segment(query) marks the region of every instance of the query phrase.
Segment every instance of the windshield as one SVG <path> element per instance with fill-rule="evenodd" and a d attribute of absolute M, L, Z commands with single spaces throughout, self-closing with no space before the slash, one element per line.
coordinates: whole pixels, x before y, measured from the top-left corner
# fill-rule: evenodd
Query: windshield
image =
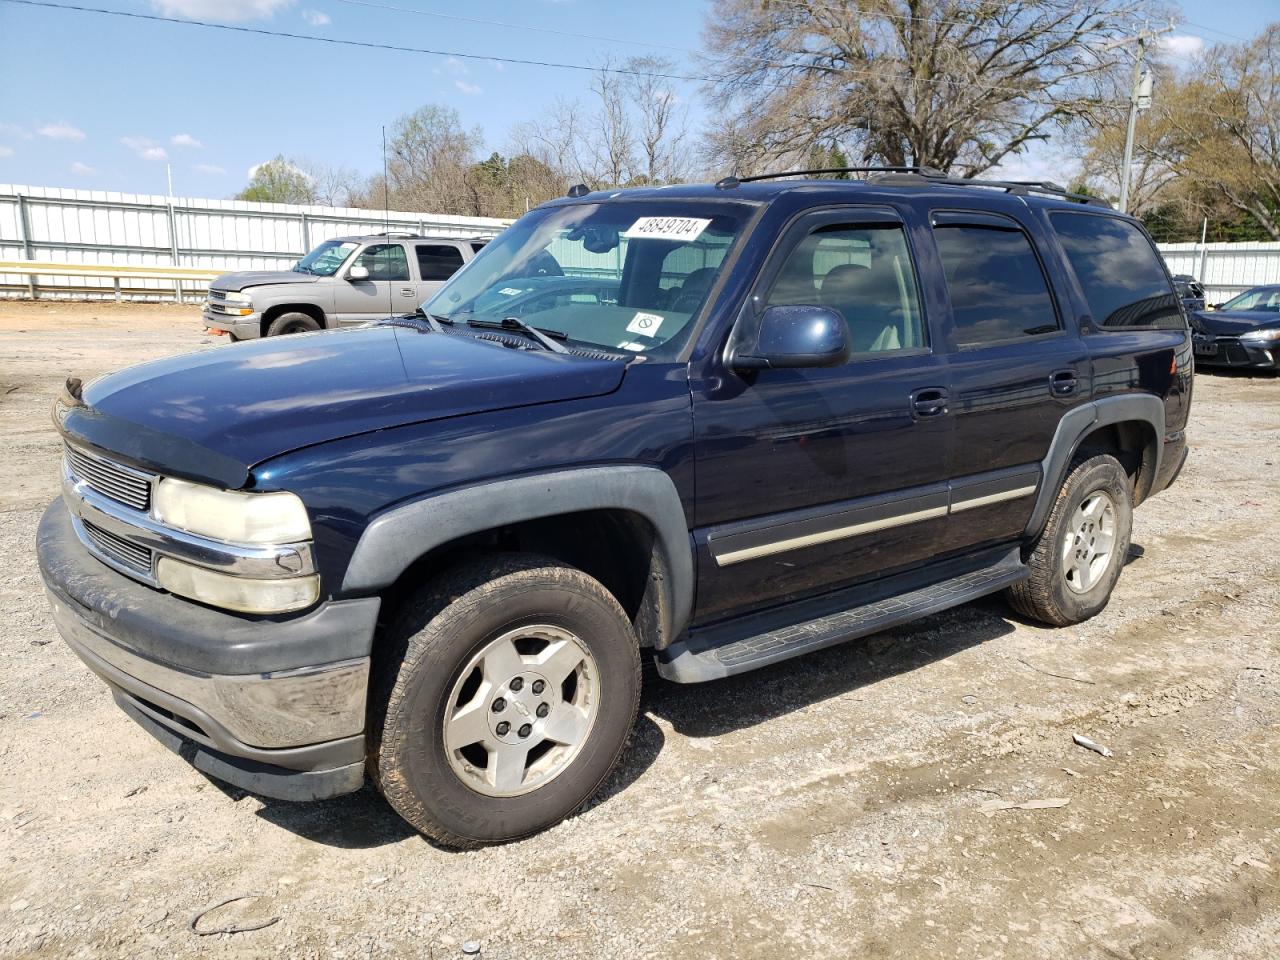
<path fill-rule="evenodd" d="M 292 269 L 296 272 L 305 273 L 317 276 L 332 276 L 341 266 L 359 244 L 351 241 L 331 241 L 322 243 L 296 263 Z"/>
<path fill-rule="evenodd" d="M 1280 312 L 1280 287 L 1264 287 L 1248 291 L 1236 297 L 1222 305 L 1223 310 Z"/>
<path fill-rule="evenodd" d="M 527 214 L 497 238 L 423 306 L 425 312 L 456 321 L 476 320 L 500 323 L 505 317 L 517 317 L 530 326 L 565 334 L 569 340 L 612 349 L 673 356 L 691 332 L 691 322 L 706 299 L 752 207 L 741 202 L 673 200 L 617 201 L 556 207 Z"/>

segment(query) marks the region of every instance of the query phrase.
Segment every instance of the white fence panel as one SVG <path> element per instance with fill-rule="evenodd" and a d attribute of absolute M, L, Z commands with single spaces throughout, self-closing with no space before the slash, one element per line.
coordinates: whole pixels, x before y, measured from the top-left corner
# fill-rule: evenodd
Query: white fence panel
<path fill-rule="evenodd" d="M 0 259 L 25 259 L 63 263 L 138 264 L 211 268 L 226 271 L 286 268 L 320 241 L 339 235 L 390 230 L 445 236 L 493 236 L 511 221 L 424 213 L 394 212 L 390 215 L 368 210 L 146 195 L 0 184 Z M 115 297 L 114 285 L 110 278 L 39 276 L 37 284 L 24 275 L 0 274 L 0 296 Z M 167 280 L 131 279 L 124 294 L 130 299 L 173 299 L 176 285 Z M 185 280 L 180 287 L 184 299 L 202 299 L 205 285 Z"/>
<path fill-rule="evenodd" d="M 1211 243 L 1203 246 L 1198 243 L 1158 244 L 1171 273 L 1188 274 L 1201 280 L 1206 289 L 1206 298 L 1209 303 L 1222 302 L 1251 287 L 1266 284 L 1280 284 L 1280 242 L 1263 242 L 1259 243 Z"/>

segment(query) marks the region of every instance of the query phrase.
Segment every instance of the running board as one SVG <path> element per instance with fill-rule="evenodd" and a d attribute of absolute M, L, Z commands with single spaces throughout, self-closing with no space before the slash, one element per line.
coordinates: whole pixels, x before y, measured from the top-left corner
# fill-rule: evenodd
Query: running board
<path fill-rule="evenodd" d="M 664 678 L 681 683 L 701 682 L 741 673 L 896 626 L 980 598 L 1029 577 L 1017 548 L 1002 554 L 995 562 L 923 587 L 886 596 L 862 605 L 828 613 L 803 622 L 784 624 L 732 642 L 715 643 L 716 627 L 680 640 L 658 654 L 656 668 Z"/>

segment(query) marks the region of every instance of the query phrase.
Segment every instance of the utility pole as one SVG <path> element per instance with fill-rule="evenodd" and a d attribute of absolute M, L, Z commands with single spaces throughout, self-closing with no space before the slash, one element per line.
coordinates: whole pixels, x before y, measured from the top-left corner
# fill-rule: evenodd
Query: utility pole
<path fill-rule="evenodd" d="M 1153 80 L 1145 65 L 1146 43 L 1175 28 L 1170 24 L 1159 30 L 1144 29 L 1135 36 L 1111 42 L 1103 49 L 1110 49 L 1131 43 L 1137 44 L 1132 72 L 1127 129 L 1120 180 L 1119 210 L 1123 213 L 1128 212 L 1131 172 L 1137 116 L 1140 111 L 1149 108 L 1152 100 Z"/>

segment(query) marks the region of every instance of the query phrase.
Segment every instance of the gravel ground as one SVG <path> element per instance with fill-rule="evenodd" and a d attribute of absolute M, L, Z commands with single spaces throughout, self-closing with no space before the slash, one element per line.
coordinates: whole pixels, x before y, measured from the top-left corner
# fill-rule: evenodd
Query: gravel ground
<path fill-rule="evenodd" d="M 1021 623 L 997 598 L 751 675 L 691 688 L 649 680 L 633 749 L 603 794 L 584 815 L 523 843 L 459 854 L 437 849 L 408 831 L 372 791 L 309 806 L 259 799 L 205 780 L 122 716 L 102 686 L 59 640 L 47 615 L 31 546 L 40 509 L 54 496 L 58 446 L 48 420 L 49 401 L 66 374 L 89 375 L 182 350 L 228 348 L 201 333 L 194 308 L 0 303 L 0 430 L 5 450 L 0 521 L 3 669 L 0 673 L 0 957 L 454 957 L 472 940 L 491 958 L 701 957 L 1230 958 L 1275 958 L 1280 937 L 1280 560 L 1274 544 L 1280 515 L 1280 379 L 1198 376 L 1189 463 L 1177 486 L 1137 511 L 1131 560 L 1107 612 L 1075 629 L 1051 630 Z M 247 892 L 261 895 L 216 910 L 203 925 L 278 921 L 258 931 L 197 937 L 187 923 L 200 908 Z M 1072 744 L 1079 732 L 1113 749 L 1109 760 Z M 1058 807 L 1001 808 L 1032 800 L 1056 800 Z"/>

